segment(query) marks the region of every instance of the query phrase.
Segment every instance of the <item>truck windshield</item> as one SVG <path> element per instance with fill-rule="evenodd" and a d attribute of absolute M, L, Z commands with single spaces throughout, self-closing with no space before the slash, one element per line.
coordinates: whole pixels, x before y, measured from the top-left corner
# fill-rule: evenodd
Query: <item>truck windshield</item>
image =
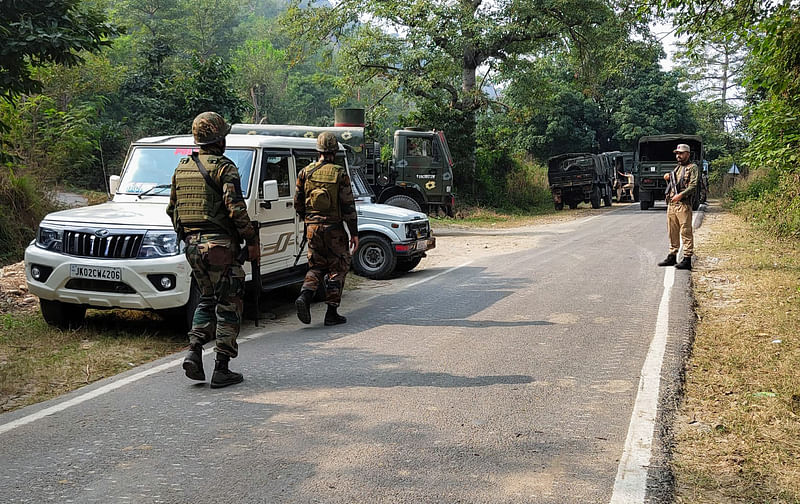
<path fill-rule="evenodd" d="M 197 147 L 163 147 L 135 146 L 130 156 L 117 192 L 121 194 L 139 194 L 149 191 L 149 195 L 158 196 L 165 196 L 169 195 L 172 176 L 179 160 L 197 150 Z M 224 154 L 235 163 L 238 169 L 241 181 L 243 195 L 247 197 L 249 190 L 250 174 L 252 170 L 254 151 L 247 149 L 227 149 Z"/>
<path fill-rule="evenodd" d="M 359 168 L 350 167 L 351 182 L 354 198 L 371 198 L 374 194 L 371 189 L 366 180 L 365 176 Z"/>

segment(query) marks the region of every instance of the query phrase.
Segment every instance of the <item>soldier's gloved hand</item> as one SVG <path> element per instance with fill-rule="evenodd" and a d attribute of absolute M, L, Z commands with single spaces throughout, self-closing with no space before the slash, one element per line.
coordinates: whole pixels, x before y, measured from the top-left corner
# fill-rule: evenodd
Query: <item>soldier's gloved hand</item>
<path fill-rule="evenodd" d="M 260 246 L 258 245 L 250 245 L 247 247 L 248 251 L 249 260 L 252 261 L 256 260 L 260 258 Z"/>

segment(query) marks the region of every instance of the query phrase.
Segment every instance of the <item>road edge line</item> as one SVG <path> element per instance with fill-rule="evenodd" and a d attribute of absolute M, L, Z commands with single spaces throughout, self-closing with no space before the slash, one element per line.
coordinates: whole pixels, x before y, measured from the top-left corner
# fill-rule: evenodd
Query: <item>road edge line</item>
<path fill-rule="evenodd" d="M 646 485 L 649 465 L 652 453 L 652 448 L 660 391 L 661 373 L 666 347 L 669 325 L 669 312 L 671 292 L 675 277 L 675 269 L 670 267 L 665 270 L 663 285 L 664 289 L 659 307 L 653 339 L 650 346 L 642 368 L 640 381 L 628 431 L 613 488 L 610 504 L 626 504 L 643 503 L 646 495 Z"/>

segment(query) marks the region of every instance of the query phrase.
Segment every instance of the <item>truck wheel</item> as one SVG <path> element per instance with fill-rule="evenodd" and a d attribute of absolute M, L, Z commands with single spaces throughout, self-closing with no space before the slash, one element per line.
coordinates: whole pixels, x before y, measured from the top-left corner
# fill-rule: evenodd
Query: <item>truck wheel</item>
<path fill-rule="evenodd" d="M 396 271 L 405 273 L 410 271 L 416 267 L 422 260 L 422 256 L 417 257 L 406 260 L 397 260 Z"/>
<path fill-rule="evenodd" d="M 647 210 L 650 208 L 650 204 L 651 202 L 643 200 L 641 201 L 640 202 L 640 209 L 643 210 Z"/>
<path fill-rule="evenodd" d="M 44 320 L 49 324 L 64 329 L 76 329 L 82 326 L 85 320 L 86 306 L 50 300 L 40 299 L 40 306 Z"/>
<path fill-rule="evenodd" d="M 592 208 L 595 209 L 600 208 L 600 199 L 601 201 L 599 186 L 595 185 L 593 188 L 592 193 L 590 197 L 590 203 Z"/>
<path fill-rule="evenodd" d="M 574 202 L 570 201 L 568 204 L 569 208 L 574 210 L 575 209 L 578 207 L 579 203 L 580 202 Z"/>
<path fill-rule="evenodd" d="M 564 202 L 563 201 L 561 202 L 555 203 L 554 202 L 555 210 L 559 211 L 563 210 L 564 206 Z"/>
<path fill-rule="evenodd" d="M 353 268 L 357 274 L 374 279 L 384 279 L 389 277 L 395 269 L 397 259 L 391 245 L 388 240 L 380 236 L 372 235 L 367 235 L 360 239 L 358 249 L 353 259 Z"/>
<path fill-rule="evenodd" d="M 633 201 L 635 202 L 639 202 L 639 190 L 638 186 L 635 186 L 633 190 Z"/>
<path fill-rule="evenodd" d="M 395 195 L 388 198 L 384 203 L 385 204 L 413 210 L 418 212 L 422 212 L 422 209 L 419 203 L 413 198 L 409 196 L 405 195 Z"/>
<path fill-rule="evenodd" d="M 610 185 L 605 186 L 607 189 L 606 194 L 603 198 L 603 200 L 604 206 L 608 207 L 612 206 L 612 189 Z"/>

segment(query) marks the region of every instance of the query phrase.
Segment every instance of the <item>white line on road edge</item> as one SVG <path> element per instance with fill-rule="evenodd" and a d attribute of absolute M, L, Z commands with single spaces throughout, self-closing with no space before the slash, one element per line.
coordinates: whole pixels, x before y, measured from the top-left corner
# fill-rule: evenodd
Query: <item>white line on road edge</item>
<path fill-rule="evenodd" d="M 452 267 L 444 271 L 439 273 L 410 284 L 406 286 L 407 288 L 416 286 L 448 273 L 466 266 L 475 261 L 471 260 L 456 266 Z"/>
<path fill-rule="evenodd" d="M 154 367 L 100 387 L 91 391 L 71 399 L 10 422 L 0 425 L 0 435 L 16 428 L 33 422 L 89 400 L 100 396 L 134 382 L 153 374 L 166 370 L 183 362 L 183 357 Z M 204 350 L 203 355 L 206 355 L 214 351 L 212 347 L 211 349 Z"/>
<path fill-rule="evenodd" d="M 662 364 L 668 335 L 670 294 L 674 282 L 675 268 L 669 267 L 665 269 L 664 289 L 659 307 L 655 329 L 655 333 L 643 366 L 637 395 L 622 456 L 619 464 L 610 504 L 632 504 L 645 502 L 647 471 L 650 462 L 653 438 L 658 407 Z"/>

